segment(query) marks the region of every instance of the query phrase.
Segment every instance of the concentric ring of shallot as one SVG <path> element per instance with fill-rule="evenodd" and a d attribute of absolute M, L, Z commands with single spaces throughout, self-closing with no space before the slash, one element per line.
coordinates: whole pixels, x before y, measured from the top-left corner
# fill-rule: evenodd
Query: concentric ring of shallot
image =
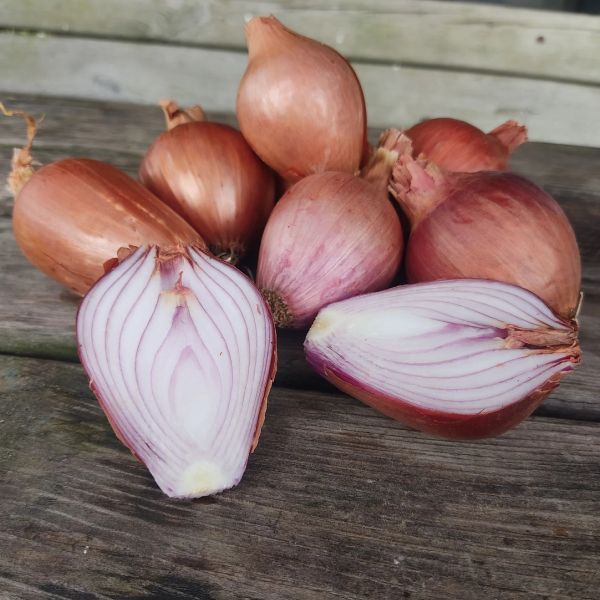
<path fill-rule="evenodd" d="M 274 370 L 274 327 L 266 305 L 255 286 L 236 269 L 192 247 L 164 259 L 156 247 L 140 247 L 137 251 L 99 281 L 82 301 L 77 320 L 77 332 L 81 359 L 101 404 L 119 437 L 148 468 L 162 490 L 171 497 L 192 497 L 215 493 L 235 485 L 240 481 L 264 415 L 264 405 Z"/>

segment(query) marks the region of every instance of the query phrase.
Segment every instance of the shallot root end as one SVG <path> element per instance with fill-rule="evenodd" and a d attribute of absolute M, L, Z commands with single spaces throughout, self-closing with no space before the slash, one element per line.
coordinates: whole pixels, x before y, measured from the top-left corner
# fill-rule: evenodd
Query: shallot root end
<path fill-rule="evenodd" d="M 295 317 L 281 297 L 278 292 L 270 289 L 261 289 L 261 292 L 271 311 L 275 325 L 282 328 L 287 328 L 292 327 L 295 320 Z"/>

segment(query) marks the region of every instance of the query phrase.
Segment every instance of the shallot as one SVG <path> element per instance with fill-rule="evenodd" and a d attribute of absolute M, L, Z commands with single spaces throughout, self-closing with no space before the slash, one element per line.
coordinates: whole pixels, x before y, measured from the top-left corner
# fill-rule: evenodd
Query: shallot
<path fill-rule="evenodd" d="M 234 265 L 251 248 L 258 245 L 263 230 L 274 203 L 275 185 L 273 172 L 255 155 L 240 132 L 227 125 L 207 121 L 205 114 L 199 106 L 180 110 L 175 102 L 161 101 L 161 105 L 165 113 L 168 130 L 158 137 L 144 156 L 139 170 L 139 181 L 194 227 L 200 234 L 213 253 Z"/>
<path fill-rule="evenodd" d="M 74 292 L 83 296 L 103 273 L 103 264 L 114 256 L 120 247 L 131 245 L 192 243 L 204 246 L 201 236 L 178 215 L 141 185 L 113 166 L 94 160 L 82 158 L 68 158 L 51 163 L 35 171 L 30 149 L 38 126 L 31 117 L 20 111 L 7 111 L 0 105 L 5 114 L 23 116 L 28 122 L 28 142 L 22 150 L 15 149 L 9 179 L 9 190 L 16 196 L 12 220 L 14 233 L 19 247 L 30 262 L 47 275 Z"/>
<path fill-rule="evenodd" d="M 90 379 L 90 384 L 118 437 L 146 466 L 164 493 L 173 497 L 191 498 L 217 493 L 238 484 L 244 472 L 249 455 L 257 444 L 265 413 L 267 398 L 276 367 L 275 334 L 269 310 L 256 287 L 238 270 L 198 248 L 142 246 L 112 268 L 85 296 L 77 315 L 77 337 L 81 361 Z"/>
<path fill-rule="evenodd" d="M 436 118 L 421 122 L 409 129 L 405 134 L 412 140 L 415 156 L 422 154 L 439 166 L 451 171 L 462 172 L 475 172 L 483 170 L 507 170 L 510 155 L 519 146 L 527 141 L 527 129 L 514 121 L 508 121 L 487 134 L 470 124 L 460 120 L 448 118 Z"/>
<path fill-rule="evenodd" d="M 530 414 L 580 361 L 576 325 L 560 317 L 535 295 L 519 287 L 497 281 L 464 279 L 403 286 L 338 302 L 321 310 L 305 340 L 305 352 L 309 363 L 323 376 L 342 390 L 393 418 L 416 429 L 450 438 L 474 439 L 498 435 L 517 425 Z"/>
<path fill-rule="evenodd" d="M 393 164 L 411 143 L 395 129 L 383 135 L 370 163 L 359 177 L 339 172 L 326 172 L 309 176 L 293 186 L 277 204 L 268 222 L 261 243 L 256 282 L 269 303 L 277 326 L 299 328 L 308 327 L 321 307 L 338 300 L 389 286 L 398 270 L 402 256 L 403 242 L 400 220 L 388 197 L 387 184 Z"/>
<path fill-rule="evenodd" d="M 357 172 L 363 158 L 368 158 L 365 102 L 360 84 L 352 67 L 338 52 L 323 44 L 297 34 L 283 26 L 275 17 L 254 17 L 246 24 L 245 31 L 249 54 L 249 63 L 239 88 L 237 99 L 237 115 L 244 137 L 260 158 L 291 184 L 311 174 L 327 171 Z"/>
<path fill-rule="evenodd" d="M 562 209 L 552 197 L 527 179 L 512 173 L 496 171 L 483 171 L 476 173 L 450 173 L 425 160 L 415 160 L 405 153 L 394 168 L 390 189 L 410 221 L 411 230 L 406 253 L 406 269 L 409 282 L 414 283 L 444 279 L 473 278 L 487 278 L 515 284 L 535 293 L 563 317 L 570 318 L 574 316 L 579 300 L 581 273 L 581 263 L 575 234 Z"/>

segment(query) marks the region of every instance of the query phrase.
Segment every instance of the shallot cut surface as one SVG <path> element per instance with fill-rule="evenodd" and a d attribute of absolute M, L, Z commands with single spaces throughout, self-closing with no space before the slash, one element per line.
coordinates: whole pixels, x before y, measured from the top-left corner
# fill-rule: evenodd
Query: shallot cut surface
<path fill-rule="evenodd" d="M 236 485 L 241 480 L 250 453 L 257 443 L 266 407 L 266 400 L 275 371 L 275 333 L 269 310 L 255 286 L 239 271 L 198 249 L 180 246 L 163 248 L 142 246 L 97 282 L 83 300 L 77 317 L 77 335 L 81 360 L 90 378 L 91 385 L 117 435 L 147 467 L 164 493 L 173 497 L 197 497 L 216 493 Z"/>
<path fill-rule="evenodd" d="M 575 326 L 558 316 L 538 297 L 519 287 L 495 281 L 474 279 L 437 282 L 400 287 L 339 302 L 322 309 L 305 339 L 305 350 L 308 361 L 319 373 L 341 389 L 403 423 L 424 431 L 454 438 L 482 438 L 500 434 L 515 426 L 535 409 L 566 374 L 579 362 L 580 354 Z"/>

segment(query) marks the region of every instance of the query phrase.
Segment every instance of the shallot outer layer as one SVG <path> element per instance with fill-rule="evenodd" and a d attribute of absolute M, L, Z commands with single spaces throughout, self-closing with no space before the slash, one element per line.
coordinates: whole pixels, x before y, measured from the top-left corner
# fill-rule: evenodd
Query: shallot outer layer
<path fill-rule="evenodd" d="M 113 166 L 95 160 L 80 158 L 67 158 L 49 164 L 36 171 L 17 193 L 13 214 L 13 229 L 18 245 L 30 262 L 47 275 L 74 292 L 83 296 L 104 273 L 103 263 L 115 256 L 120 247 L 145 244 L 202 244 L 202 238 L 187 222 L 140 184 Z"/>
<path fill-rule="evenodd" d="M 516 174 L 496 171 L 481 171 L 477 173 L 451 173 L 440 169 L 432 163 L 403 155 L 394 168 L 390 189 L 411 222 L 411 231 L 406 252 L 406 269 L 409 282 L 416 283 L 443 279 L 486 278 L 508 282 L 532 291 L 546 302 L 564 318 L 573 318 L 578 305 L 581 280 L 581 262 L 575 234 L 563 210 L 550 195 L 530 181 Z"/>
<path fill-rule="evenodd" d="M 499 435 L 518 424 L 531 413 L 579 362 L 580 354 L 575 326 L 557 315 L 540 299 L 522 288 L 491 280 L 455 280 L 403 286 L 338 302 L 321 310 L 305 340 L 305 355 L 313 368 L 340 389 L 402 423 L 426 432 L 456 439 L 475 439 Z"/>
<path fill-rule="evenodd" d="M 255 286 L 239 271 L 198 249 L 178 247 L 162 248 L 142 246 L 100 280 L 84 298 L 77 316 L 77 336 L 82 363 L 90 378 L 90 384 L 118 437 L 147 467 L 164 493 L 169 496 L 189 498 L 213 494 L 236 485 L 241 480 L 250 453 L 256 445 L 264 418 L 267 397 L 275 371 L 276 362 L 274 326 L 267 306 Z"/>
<path fill-rule="evenodd" d="M 312 174 L 325 171 L 357 172 L 363 158 L 368 158 L 368 144 L 366 134 L 367 115 L 361 85 L 351 65 L 335 50 L 314 40 L 302 36 L 284 27 L 275 17 L 254 17 L 246 24 L 245 31 L 249 54 L 249 63 L 239 87 L 237 98 L 237 115 L 244 137 L 261 159 L 290 183 Z"/>
<path fill-rule="evenodd" d="M 223 124 L 201 121 L 180 124 L 161 134 L 148 150 L 140 166 L 139 181 L 180 215 L 198 231 L 213 253 L 234 264 L 250 248 L 258 245 L 263 230 L 274 203 L 275 185 L 273 172 L 256 156 L 239 131 Z"/>
<path fill-rule="evenodd" d="M 257 284 L 269 302 L 277 326 L 300 328 L 309 326 L 322 306 L 347 297 L 382 289 L 391 283 L 400 265 L 403 247 L 401 224 L 393 206 L 387 196 L 385 185 L 375 184 L 347 173 L 328 172 L 309 176 L 293 186 L 276 205 L 267 223 L 261 244 L 257 274 Z"/>

